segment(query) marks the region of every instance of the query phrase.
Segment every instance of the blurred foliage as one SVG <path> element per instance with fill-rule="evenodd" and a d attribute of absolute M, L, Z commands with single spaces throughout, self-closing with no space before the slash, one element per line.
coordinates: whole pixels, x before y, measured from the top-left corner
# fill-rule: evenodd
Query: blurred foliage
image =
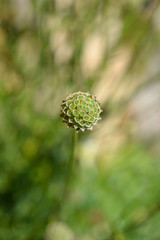
<path fill-rule="evenodd" d="M 159 153 L 155 152 L 132 134 L 132 123 L 125 117 L 126 105 L 138 90 L 149 83 L 159 80 L 160 24 L 160 9 L 158 1 L 129 0 L 116 2 L 112 0 L 88 0 L 84 1 L 62 0 L 0 0 L 0 7 L 0 173 L 0 240 L 7 240 L 60 240 L 66 236 L 66 240 L 140 240 L 156 240 L 160 239 L 159 223 L 160 219 L 160 192 L 159 181 L 160 172 Z M 98 96 L 104 110 L 102 123 L 93 134 L 85 133 L 79 135 L 80 147 L 76 167 L 68 196 L 64 199 L 61 211 L 58 207 L 58 203 L 61 197 L 71 145 L 71 131 L 64 126 L 59 116 L 61 100 L 69 93 L 78 90 L 89 90 L 94 94 Z M 97 140 L 98 152 L 96 156 L 93 155 L 95 145 L 91 146 L 87 143 L 90 138 Z M 86 164 L 81 153 L 87 149 L 87 160 L 95 160 L 94 164 Z M 123 120 L 116 130 L 114 118 Z M 116 135 L 108 131 L 115 129 Z M 111 140 L 105 141 L 109 134 Z"/>

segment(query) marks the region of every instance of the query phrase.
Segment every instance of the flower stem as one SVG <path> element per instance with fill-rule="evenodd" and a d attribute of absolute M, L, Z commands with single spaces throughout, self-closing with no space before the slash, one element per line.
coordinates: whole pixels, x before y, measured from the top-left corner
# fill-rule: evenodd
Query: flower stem
<path fill-rule="evenodd" d="M 72 135 L 72 139 L 71 152 L 70 157 L 68 162 L 67 173 L 65 181 L 64 189 L 63 194 L 63 198 L 65 197 L 68 189 L 69 183 L 70 185 L 70 180 L 72 175 L 74 164 L 76 156 L 76 148 L 78 136 L 78 134 L 74 129 Z"/>

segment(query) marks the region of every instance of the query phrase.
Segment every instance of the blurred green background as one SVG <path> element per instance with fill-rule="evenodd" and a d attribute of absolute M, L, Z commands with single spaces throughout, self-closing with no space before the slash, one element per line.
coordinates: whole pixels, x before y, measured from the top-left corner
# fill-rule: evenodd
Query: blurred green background
<path fill-rule="evenodd" d="M 134 0 L 10 0 L 0 0 L 0 7 L 0 240 L 150 240 L 160 240 L 160 151 L 159 147 L 160 137 L 160 10 L 159 0 Z M 97 96 L 103 110 L 102 119 L 92 132 L 80 133 L 77 154 L 77 159 L 69 190 L 60 210 L 57 206 L 61 196 L 67 170 L 67 163 L 70 154 L 72 130 L 66 128 L 59 116 L 61 101 L 70 93 L 77 90 L 88 91 Z"/>

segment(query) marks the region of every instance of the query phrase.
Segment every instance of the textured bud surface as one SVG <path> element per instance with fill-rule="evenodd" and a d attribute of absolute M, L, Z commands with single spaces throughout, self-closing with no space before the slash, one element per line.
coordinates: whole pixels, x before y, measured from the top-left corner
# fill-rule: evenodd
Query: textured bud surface
<path fill-rule="evenodd" d="M 79 91 L 69 95 L 62 103 L 62 107 L 61 116 L 63 120 L 63 122 L 67 123 L 67 127 L 69 127 L 74 128 L 77 132 L 82 131 L 88 130 L 92 130 L 93 128 L 100 119 L 100 114 L 102 111 L 98 102 L 94 96 L 92 94 Z"/>

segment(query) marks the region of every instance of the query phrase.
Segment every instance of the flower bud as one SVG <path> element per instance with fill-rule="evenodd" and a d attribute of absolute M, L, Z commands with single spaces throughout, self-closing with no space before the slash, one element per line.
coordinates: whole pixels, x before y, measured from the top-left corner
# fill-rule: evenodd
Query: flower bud
<path fill-rule="evenodd" d="M 70 127 L 75 129 L 77 132 L 81 131 L 92 130 L 93 128 L 101 118 L 100 119 L 100 114 L 102 111 L 100 107 L 100 105 L 96 99 L 92 94 L 78 91 L 66 97 L 66 100 L 63 101 L 61 107 L 62 105 L 61 115 L 60 115 L 64 123 L 65 122 L 66 123 L 68 128 Z"/>

